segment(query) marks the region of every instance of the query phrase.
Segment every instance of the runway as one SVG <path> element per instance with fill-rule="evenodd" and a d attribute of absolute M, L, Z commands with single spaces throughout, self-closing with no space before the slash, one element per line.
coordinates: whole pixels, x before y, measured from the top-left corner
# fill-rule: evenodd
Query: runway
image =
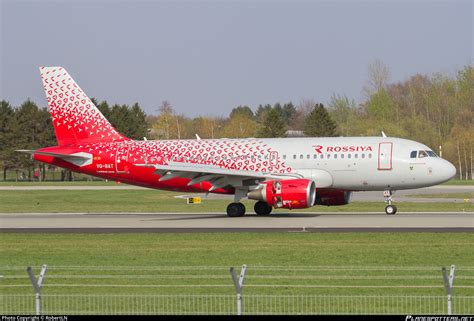
<path fill-rule="evenodd" d="M 425 188 L 405 190 L 399 190 L 395 192 L 394 197 L 395 202 L 440 202 L 461 203 L 466 201 L 460 198 L 447 198 L 441 197 L 437 198 L 432 196 L 438 194 L 465 193 L 470 193 L 474 192 L 474 185 L 463 185 L 457 186 L 440 185 Z M 67 190 L 73 191 L 92 190 L 107 190 L 111 191 L 118 190 L 149 190 L 145 188 L 126 184 L 114 185 L 100 185 L 96 186 L 86 185 L 66 186 L 60 185 L 27 185 L 15 184 L 13 185 L 4 185 L 0 186 L 0 191 L 44 191 Z M 365 191 L 363 192 L 354 192 L 352 195 L 352 201 L 370 201 L 383 202 L 382 191 Z M 187 196 L 191 197 L 195 196 L 199 196 L 205 199 L 223 199 L 232 200 L 232 196 L 219 194 L 183 194 L 175 196 L 182 198 Z M 430 197 L 423 197 L 423 194 L 430 194 Z M 417 194 L 417 197 L 412 196 Z"/>
<path fill-rule="evenodd" d="M 107 214 L 103 213 L 58 213 L 0 214 L 0 232 L 47 232 L 70 233 L 106 233 L 173 232 L 470 232 L 474 232 L 474 213 L 401 213 L 393 216 L 377 213 L 346 213 L 342 214 L 326 213 L 303 213 L 291 212 L 274 214 L 268 217 L 259 217 L 252 213 L 238 218 L 229 218 L 225 213 L 186 213 L 182 214 L 170 213 Z"/>

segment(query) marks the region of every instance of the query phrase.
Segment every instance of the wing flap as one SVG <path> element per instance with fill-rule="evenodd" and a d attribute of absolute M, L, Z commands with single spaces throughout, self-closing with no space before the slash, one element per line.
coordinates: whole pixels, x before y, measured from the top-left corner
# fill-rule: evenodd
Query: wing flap
<path fill-rule="evenodd" d="M 284 174 L 274 173 L 267 173 L 234 169 L 223 168 L 215 165 L 199 164 L 176 162 L 171 161 L 167 164 L 135 164 L 135 166 L 144 167 L 149 167 L 155 169 L 154 173 L 161 176 L 159 180 L 162 181 L 178 177 L 191 179 L 187 186 L 189 186 L 206 181 L 213 185 L 210 191 L 227 186 L 241 186 L 256 185 L 263 181 L 270 179 L 295 178 L 301 178 L 301 175 L 293 173 Z"/>

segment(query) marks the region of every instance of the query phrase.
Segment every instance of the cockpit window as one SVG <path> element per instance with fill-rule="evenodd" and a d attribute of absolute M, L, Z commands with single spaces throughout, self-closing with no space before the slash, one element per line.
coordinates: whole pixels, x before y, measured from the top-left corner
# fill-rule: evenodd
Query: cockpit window
<path fill-rule="evenodd" d="M 434 152 L 431 150 L 421 150 L 417 151 L 412 151 L 410 154 L 410 158 L 416 158 L 418 155 L 418 158 L 433 157 L 438 157 L 435 152 Z"/>
<path fill-rule="evenodd" d="M 421 158 L 428 157 L 428 153 L 426 151 L 422 150 L 420 152 L 419 150 L 418 158 Z"/>

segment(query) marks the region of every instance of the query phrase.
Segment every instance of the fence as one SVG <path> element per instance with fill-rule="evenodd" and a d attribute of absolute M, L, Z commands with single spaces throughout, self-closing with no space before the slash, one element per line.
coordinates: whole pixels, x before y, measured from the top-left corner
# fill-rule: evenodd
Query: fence
<path fill-rule="evenodd" d="M 127 315 L 154 314 L 204 315 L 217 314 L 315 314 L 449 314 L 447 297 L 443 285 L 443 277 L 439 267 L 327 267 L 249 266 L 247 275 L 241 281 L 241 311 L 238 310 L 235 283 L 239 284 L 238 275 L 233 283 L 228 267 L 49 267 L 41 295 L 41 314 L 97 314 L 106 315 L 123 314 Z M 35 314 L 35 295 L 24 268 L 18 267 L 0 267 L 4 277 L 0 279 L 0 314 Z M 452 312 L 456 314 L 474 314 L 474 267 L 459 267 L 456 271 L 456 283 L 452 297 Z"/>
<path fill-rule="evenodd" d="M 313 295 L 243 295 L 242 313 L 255 315 L 282 314 L 318 314 L 322 315 L 335 314 L 393 314 L 432 315 L 447 314 L 446 296 L 373 296 L 343 295 L 335 296 Z M 187 315 L 237 314 L 235 295 L 42 295 L 42 313 L 48 315 L 54 314 L 59 315 L 75 314 L 126 315 L 161 314 L 166 315 L 172 314 Z M 34 314 L 35 308 L 34 296 L 30 295 L 0 295 L 0 314 Z M 468 297 L 456 297 L 453 306 L 453 311 L 457 314 L 474 314 L 474 296 Z"/>

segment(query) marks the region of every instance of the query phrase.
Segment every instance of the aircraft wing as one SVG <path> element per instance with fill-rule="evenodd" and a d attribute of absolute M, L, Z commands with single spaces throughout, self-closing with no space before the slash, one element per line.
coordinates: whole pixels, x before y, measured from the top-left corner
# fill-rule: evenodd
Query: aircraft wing
<path fill-rule="evenodd" d="M 146 167 L 150 167 L 155 169 L 154 173 L 161 176 L 159 181 L 164 181 L 178 177 L 191 179 L 187 185 L 189 186 L 203 182 L 209 182 L 213 185 L 209 191 L 228 186 L 245 186 L 258 185 L 260 182 L 271 179 L 298 178 L 302 178 L 301 175 L 294 173 L 283 174 L 275 173 L 267 173 L 224 168 L 214 165 L 185 163 L 181 162 L 170 162 L 166 165 L 154 164 L 135 164 L 135 166 Z"/>

